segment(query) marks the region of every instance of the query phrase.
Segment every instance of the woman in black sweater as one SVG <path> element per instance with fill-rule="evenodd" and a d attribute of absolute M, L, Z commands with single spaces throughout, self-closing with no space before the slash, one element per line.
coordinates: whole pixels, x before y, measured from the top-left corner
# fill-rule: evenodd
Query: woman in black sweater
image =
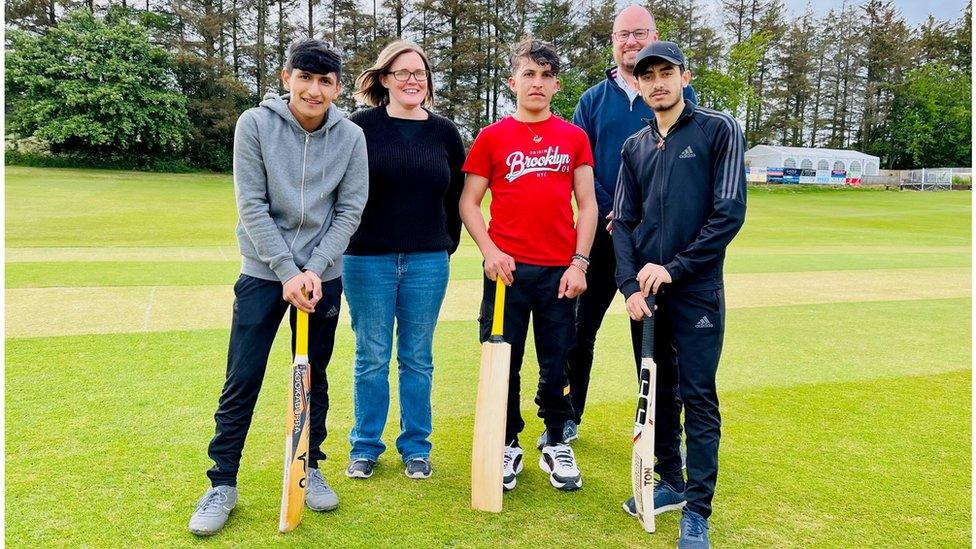
<path fill-rule="evenodd" d="M 449 269 L 448 256 L 458 247 L 461 224 L 458 207 L 463 182 L 462 167 L 465 151 L 455 124 L 425 108 L 433 104 L 434 89 L 429 60 L 419 46 L 399 39 L 382 50 L 375 64 L 358 77 L 355 97 L 371 107 L 349 117 L 364 130 L 369 158 L 369 196 L 360 224 L 344 256 L 343 279 L 356 339 L 354 378 L 355 423 L 349 436 L 351 448 L 347 477 L 368 478 L 385 446 L 381 439 L 389 408 L 389 366 L 396 321 L 401 429 L 396 445 L 409 478 L 428 478 L 431 472 L 429 435 L 432 427 L 430 398 L 433 367 L 432 348 L 434 330 L 448 281 Z"/>

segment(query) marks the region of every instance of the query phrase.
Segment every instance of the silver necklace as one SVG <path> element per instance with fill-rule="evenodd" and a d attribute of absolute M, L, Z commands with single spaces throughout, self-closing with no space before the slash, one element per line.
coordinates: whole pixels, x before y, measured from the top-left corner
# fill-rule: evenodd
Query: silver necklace
<path fill-rule="evenodd" d="M 532 133 L 534 137 L 533 138 L 534 143 L 540 143 L 543 139 L 543 137 L 539 135 L 535 132 L 532 129 L 526 122 L 522 122 L 528 130 Z"/>

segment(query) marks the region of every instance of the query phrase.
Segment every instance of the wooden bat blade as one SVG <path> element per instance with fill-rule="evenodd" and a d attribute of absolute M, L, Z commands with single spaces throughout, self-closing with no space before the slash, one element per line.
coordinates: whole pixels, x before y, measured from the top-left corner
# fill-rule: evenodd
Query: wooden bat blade
<path fill-rule="evenodd" d="M 476 403 L 472 449 L 471 492 L 471 505 L 473 509 L 492 512 L 502 511 L 503 481 L 503 460 L 505 444 L 505 432 L 511 352 L 511 345 L 502 341 L 499 336 L 497 341 L 488 341 L 483 343 Z"/>
<path fill-rule="evenodd" d="M 641 364 L 640 380 L 637 411 L 634 428 L 632 459 L 632 491 L 636 506 L 638 519 L 645 531 L 651 533 L 655 532 L 654 493 L 654 460 L 655 428 L 654 430 L 656 367 L 652 358 L 643 358 Z"/>
<path fill-rule="evenodd" d="M 283 484 L 279 523 L 279 529 L 282 533 L 292 531 L 300 522 L 304 504 L 308 473 L 309 417 L 310 368 L 306 356 L 296 356 L 296 361 L 293 365 L 289 388 L 287 423 L 285 438 L 285 454 Z"/>

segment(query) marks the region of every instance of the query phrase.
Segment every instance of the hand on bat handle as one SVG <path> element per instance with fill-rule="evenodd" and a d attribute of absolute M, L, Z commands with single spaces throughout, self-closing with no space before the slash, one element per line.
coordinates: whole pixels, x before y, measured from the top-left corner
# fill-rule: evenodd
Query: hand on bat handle
<path fill-rule="evenodd" d="M 626 299 L 626 310 L 631 319 L 635 321 L 640 321 L 652 315 L 655 308 L 653 293 L 645 298 L 640 292 L 636 292 Z"/>
<path fill-rule="evenodd" d="M 662 284 L 668 284 L 672 282 L 672 278 L 670 273 L 664 266 L 652 263 L 647 263 L 641 268 L 636 277 L 641 289 L 641 293 L 646 296 L 657 293 Z"/>
<path fill-rule="evenodd" d="M 306 313 L 314 313 L 314 305 L 321 296 L 321 282 L 318 281 L 317 291 L 315 281 L 319 279 L 316 274 L 306 271 L 294 276 L 284 283 L 282 293 L 283 299 Z M 306 298 L 309 294 L 313 295 L 313 299 Z M 314 297 L 316 290 L 318 293 L 318 297 Z"/>

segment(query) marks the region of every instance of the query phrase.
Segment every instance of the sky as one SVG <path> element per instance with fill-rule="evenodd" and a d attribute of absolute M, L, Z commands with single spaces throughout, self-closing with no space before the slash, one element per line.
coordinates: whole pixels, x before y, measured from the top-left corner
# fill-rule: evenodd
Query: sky
<path fill-rule="evenodd" d="M 956 21 L 961 17 L 967 4 L 967 0 L 894 0 L 894 5 L 899 9 L 907 23 L 911 26 L 916 26 L 922 24 L 931 12 L 938 20 L 947 21 Z M 812 5 L 816 16 L 821 16 L 831 9 L 839 11 L 845 0 L 784 0 L 787 13 L 795 17 L 802 16 L 808 4 Z M 712 8 L 713 24 L 718 26 L 721 13 L 721 0 L 703 0 L 703 4 Z M 861 5 L 864 0 L 847 0 L 848 4 Z M 618 4 L 640 3 L 632 0 L 618 0 Z"/>
<path fill-rule="evenodd" d="M 912 26 L 924 23 L 930 12 L 938 20 L 954 21 L 960 18 L 967 4 L 967 0 L 895 0 L 894 4 L 901 12 L 906 21 Z M 844 0 L 824 0 L 808 2 L 808 0 L 785 0 L 787 10 L 797 16 L 803 13 L 808 3 L 812 4 L 816 15 L 822 15 L 831 9 L 840 10 Z M 855 6 L 863 2 L 855 0 Z"/>

